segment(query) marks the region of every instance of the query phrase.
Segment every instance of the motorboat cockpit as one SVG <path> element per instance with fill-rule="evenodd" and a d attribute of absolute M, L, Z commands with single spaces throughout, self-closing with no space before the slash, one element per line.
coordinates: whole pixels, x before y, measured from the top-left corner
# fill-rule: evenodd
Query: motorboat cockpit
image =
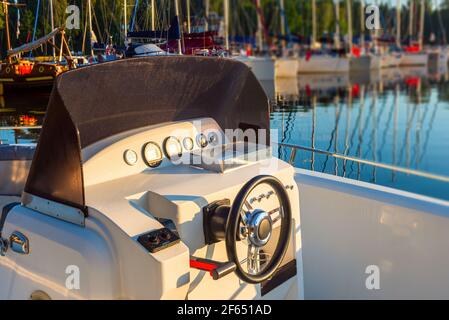
<path fill-rule="evenodd" d="M 0 299 L 296 299 L 449 297 L 447 270 L 449 265 L 448 242 L 449 206 L 446 202 L 365 183 L 294 168 L 276 156 L 275 139 L 270 131 L 269 100 L 249 67 L 240 62 L 222 58 L 167 56 L 156 56 L 111 62 L 63 73 L 55 83 L 37 147 L 4 146 L 0 147 L 0 209 Z"/>
<path fill-rule="evenodd" d="M 302 262 L 297 257 L 299 246 L 299 202 L 292 166 L 272 157 L 267 143 L 269 136 L 268 99 L 252 73 L 243 64 L 223 59 L 154 57 L 108 63 L 65 74 L 56 82 L 20 203 L 8 204 L 3 211 L 2 254 L 0 260 L 1 298 L 48 297 L 52 299 L 76 298 L 99 299 L 165 299 L 298 298 L 302 289 L 298 270 Z M 79 271 L 79 290 L 71 290 L 66 285 L 68 267 Z"/>

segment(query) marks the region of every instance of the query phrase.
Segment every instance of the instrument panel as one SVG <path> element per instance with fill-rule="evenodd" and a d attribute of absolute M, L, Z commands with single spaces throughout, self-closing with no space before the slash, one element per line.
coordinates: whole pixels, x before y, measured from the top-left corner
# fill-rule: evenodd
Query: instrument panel
<path fill-rule="evenodd" d="M 138 173 L 147 170 L 153 170 L 158 168 L 172 165 L 184 155 L 221 144 L 228 143 L 224 132 L 212 118 L 203 118 L 189 121 L 174 122 L 138 129 L 109 138 L 83 150 L 83 158 L 89 158 L 84 161 L 84 167 L 85 183 L 94 184 Z"/>

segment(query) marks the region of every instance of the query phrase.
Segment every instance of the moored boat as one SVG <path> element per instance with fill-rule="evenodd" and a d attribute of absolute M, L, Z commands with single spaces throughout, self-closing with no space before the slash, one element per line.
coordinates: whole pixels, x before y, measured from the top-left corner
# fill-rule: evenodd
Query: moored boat
<path fill-rule="evenodd" d="M 349 58 L 345 54 L 335 53 L 332 54 L 324 53 L 309 52 L 304 55 L 302 55 L 297 59 L 299 60 L 298 71 L 300 73 L 343 73 L 349 71 Z"/>
<path fill-rule="evenodd" d="M 71 54 L 66 42 L 63 28 L 57 28 L 49 34 L 37 40 L 14 49 L 8 50 L 6 61 L 2 63 L 2 67 L 0 73 L 0 82 L 7 88 L 29 88 L 44 87 L 51 88 L 56 77 L 61 74 L 69 70 L 76 68 L 75 62 L 72 58 Z M 61 35 L 61 41 L 60 54 L 58 59 L 51 62 L 41 61 L 22 58 L 23 54 L 34 50 L 40 47 L 44 44 L 51 41 L 57 35 Z M 65 59 L 65 63 L 62 63 L 63 56 Z M 65 49 L 67 53 L 63 53 Z"/>

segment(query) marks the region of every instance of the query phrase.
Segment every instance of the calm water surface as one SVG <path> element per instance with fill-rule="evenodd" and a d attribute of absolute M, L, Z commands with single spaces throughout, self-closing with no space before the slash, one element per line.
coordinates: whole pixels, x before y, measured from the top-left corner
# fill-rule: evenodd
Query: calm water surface
<path fill-rule="evenodd" d="M 357 158 L 421 171 L 449 177 L 449 86 L 447 68 L 413 68 L 384 70 L 380 73 L 348 76 L 324 75 L 305 76 L 292 80 L 282 79 L 275 83 L 275 104 L 271 117 L 271 126 L 279 130 L 280 142 L 332 152 Z M 306 151 L 298 151 L 293 161 L 296 167 L 318 171 L 400 189 L 434 197 L 449 200 L 449 183 L 424 178 L 375 167 Z M 291 149 L 280 147 L 278 151 L 281 157 L 288 162 L 291 158 Z"/>
<path fill-rule="evenodd" d="M 280 142 L 292 144 L 421 171 L 449 177 L 449 80 L 447 68 L 432 67 L 383 70 L 379 73 L 355 75 L 314 75 L 302 76 L 296 79 L 278 79 L 274 82 L 267 82 L 262 84 L 273 101 L 271 127 L 278 130 Z M 409 175 L 307 151 L 298 151 L 292 161 L 296 167 L 318 171 L 409 191 L 442 199 L 449 200 L 449 183 Z M 49 93 L 7 94 L 0 98 L 0 126 L 7 130 L 0 130 L 1 143 L 36 143 L 40 130 L 32 129 L 13 130 L 7 127 L 23 126 L 30 127 L 42 124 Z M 282 159 L 291 161 L 291 148 L 279 147 L 277 151 Z"/>

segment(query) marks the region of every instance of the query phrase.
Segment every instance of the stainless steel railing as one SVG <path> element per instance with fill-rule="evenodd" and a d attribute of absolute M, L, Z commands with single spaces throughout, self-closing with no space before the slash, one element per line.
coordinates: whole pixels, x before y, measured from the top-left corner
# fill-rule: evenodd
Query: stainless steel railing
<path fill-rule="evenodd" d="M 309 152 L 321 154 L 335 158 L 367 165 L 390 170 L 407 174 L 422 177 L 445 182 L 449 182 L 449 177 L 416 170 L 377 162 L 358 158 L 341 154 L 313 148 L 302 146 L 284 143 L 278 143 L 279 146 L 288 148 L 292 149 L 290 156 L 289 163 L 293 164 L 298 150 L 309 151 Z"/>
<path fill-rule="evenodd" d="M 42 129 L 42 126 L 8 126 L 6 127 L 0 127 L 0 131 L 11 130 L 38 130 Z"/>

